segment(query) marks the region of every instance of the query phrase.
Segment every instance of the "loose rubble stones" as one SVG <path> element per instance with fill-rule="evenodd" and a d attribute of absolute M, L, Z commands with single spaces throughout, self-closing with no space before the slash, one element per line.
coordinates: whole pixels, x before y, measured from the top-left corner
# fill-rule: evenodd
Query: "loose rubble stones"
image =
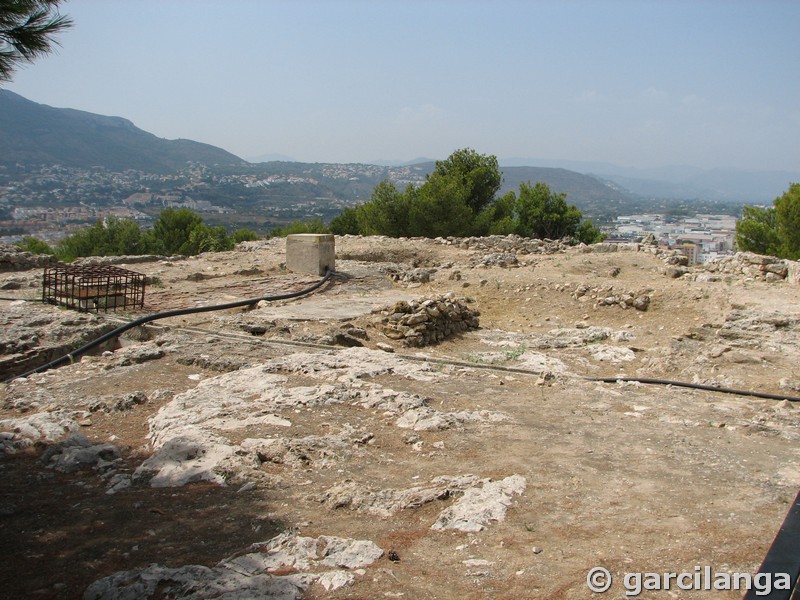
<path fill-rule="evenodd" d="M 458 299 L 452 292 L 432 298 L 422 298 L 410 302 L 400 301 L 384 312 L 381 320 L 383 334 L 390 339 L 397 340 L 408 346 L 419 347 L 437 343 L 453 335 L 479 327 L 479 310 L 468 307 L 465 299 Z"/>
<path fill-rule="evenodd" d="M 618 306 L 624 309 L 631 307 L 641 311 L 646 311 L 650 304 L 652 289 L 648 288 L 632 291 L 623 291 L 615 290 L 612 286 L 604 287 L 592 287 L 583 283 L 577 286 L 572 294 L 573 299 L 583 302 L 593 302 L 594 306 Z"/>
<path fill-rule="evenodd" d="M 526 238 L 513 234 L 511 235 L 494 235 L 483 237 L 456 238 L 452 237 L 444 238 L 436 238 L 433 242 L 441 244 L 452 245 L 468 250 L 501 252 L 517 254 L 552 254 L 566 251 L 571 245 L 569 240 L 555 240 Z"/>
<path fill-rule="evenodd" d="M 494 253 L 481 256 L 475 261 L 476 266 L 484 268 L 495 267 L 504 267 L 502 268 L 516 267 L 520 265 L 518 258 L 514 253 Z"/>
<path fill-rule="evenodd" d="M 56 263 L 57 259 L 52 255 L 37 254 L 21 250 L 20 248 L 10 245 L 0 245 L 0 272 L 19 271 L 45 267 Z"/>
<path fill-rule="evenodd" d="M 417 268 L 405 269 L 400 266 L 390 266 L 383 269 L 393 281 L 406 284 L 418 284 L 430 282 L 432 274 L 435 273 L 435 269 Z"/>

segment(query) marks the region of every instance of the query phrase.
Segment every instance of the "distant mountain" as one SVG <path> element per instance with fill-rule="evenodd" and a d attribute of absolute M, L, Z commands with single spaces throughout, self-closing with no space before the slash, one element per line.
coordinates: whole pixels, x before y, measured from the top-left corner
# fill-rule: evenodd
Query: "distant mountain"
<path fill-rule="evenodd" d="M 635 194 L 648 198 L 697 199 L 750 204 L 769 203 L 788 189 L 790 183 L 800 181 L 800 172 L 743 170 L 735 169 L 704 169 L 688 166 L 676 165 L 653 168 L 638 168 L 626 167 L 600 162 L 521 158 L 508 158 L 500 161 L 501 165 L 508 166 L 535 165 L 546 167 L 560 167 L 610 180 Z"/>
<path fill-rule="evenodd" d="M 593 170 L 594 174 L 610 179 L 634 193 L 645 197 L 664 198 L 703 199 L 752 204 L 768 204 L 787 190 L 792 182 L 800 181 L 800 174 L 782 171 L 761 171 L 726 169 L 716 169 L 706 170 L 687 167 L 666 167 L 659 169 L 631 169 L 619 170 L 603 173 Z"/>
<path fill-rule="evenodd" d="M 503 175 L 503 184 L 499 194 L 503 194 L 510 190 L 518 191 L 520 183 L 545 182 L 553 192 L 566 194 L 566 201 L 577 206 L 586 216 L 596 220 L 605 220 L 617 215 L 636 211 L 640 205 L 634 196 L 618 186 L 592 176 L 561 168 L 552 168 L 523 166 L 515 167 L 506 166 L 501 168 Z"/>
<path fill-rule="evenodd" d="M 132 169 L 155 173 L 167 173 L 184 167 L 191 161 L 212 165 L 232 165 L 245 164 L 242 159 L 217 147 L 185 139 L 167 140 L 137 128 L 133 123 L 123 118 L 104 116 L 72 109 L 55 108 L 30 101 L 10 91 L 0 89 L 0 163 L 59 164 L 64 166 L 89 168 L 95 166 L 101 166 L 112 171 Z"/>
<path fill-rule="evenodd" d="M 518 189 L 521 183 L 529 183 L 544 182 L 554 191 L 558 193 L 566 193 L 568 201 L 574 202 L 576 198 L 580 198 L 582 203 L 600 201 L 606 201 L 611 202 L 627 200 L 631 197 L 617 187 L 611 186 L 594 177 L 565 169 L 523 166 L 519 167 L 500 167 L 503 174 L 503 183 L 500 193 Z"/>

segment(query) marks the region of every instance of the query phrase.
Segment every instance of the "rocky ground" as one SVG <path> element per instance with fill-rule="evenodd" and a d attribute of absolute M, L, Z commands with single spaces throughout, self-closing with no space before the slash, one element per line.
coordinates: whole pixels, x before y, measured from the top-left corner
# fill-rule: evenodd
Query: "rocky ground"
<path fill-rule="evenodd" d="M 755 572 L 800 486 L 800 404 L 677 387 L 589 381 L 593 377 L 648 377 L 800 397 L 800 284 L 796 265 L 742 255 L 708 269 L 686 267 L 679 258 L 640 245 L 579 247 L 510 238 L 459 240 L 402 240 L 337 237 L 337 275 L 319 291 L 301 299 L 155 321 L 71 365 L 1 384 L 0 401 L 0 585 L 8 598 L 591 598 L 585 579 L 591 567 L 603 566 L 616 578 L 609 597 L 625 597 L 622 577 L 629 572 L 689 572 L 706 564 L 715 572 Z M 318 278 L 286 272 L 283 240 L 245 243 L 232 252 L 182 259 L 151 258 L 128 266 L 150 278 L 143 312 L 89 315 L 40 304 L 41 267 L 24 270 L 24 262 L 1 274 L 0 370 L 9 378 L 132 317 L 170 309 L 221 303 L 302 289 Z M 710 594 L 673 589 L 647 596 L 691 598 Z M 741 598 L 735 591 L 713 593 L 718 598 Z"/>

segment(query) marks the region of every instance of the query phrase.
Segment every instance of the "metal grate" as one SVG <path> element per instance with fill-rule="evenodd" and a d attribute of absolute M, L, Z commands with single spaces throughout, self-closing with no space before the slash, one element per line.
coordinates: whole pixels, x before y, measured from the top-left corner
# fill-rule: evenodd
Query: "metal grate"
<path fill-rule="evenodd" d="M 60 264 L 45 269 L 43 279 L 42 302 L 55 304 L 85 312 L 92 311 L 101 311 L 142 308 L 144 303 L 145 287 L 145 275 L 124 269 L 108 265 L 82 266 Z"/>

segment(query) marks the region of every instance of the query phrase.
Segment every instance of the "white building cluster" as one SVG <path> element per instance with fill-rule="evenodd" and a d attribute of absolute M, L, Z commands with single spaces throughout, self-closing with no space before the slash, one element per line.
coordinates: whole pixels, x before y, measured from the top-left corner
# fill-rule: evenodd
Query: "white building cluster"
<path fill-rule="evenodd" d="M 689 258 L 691 263 L 704 263 L 713 258 L 733 253 L 736 230 L 736 217 L 728 215 L 697 214 L 693 217 L 669 217 L 658 214 L 641 214 L 616 217 L 616 223 L 609 232 L 610 236 L 628 241 L 652 234 L 660 245 L 682 250 Z"/>

